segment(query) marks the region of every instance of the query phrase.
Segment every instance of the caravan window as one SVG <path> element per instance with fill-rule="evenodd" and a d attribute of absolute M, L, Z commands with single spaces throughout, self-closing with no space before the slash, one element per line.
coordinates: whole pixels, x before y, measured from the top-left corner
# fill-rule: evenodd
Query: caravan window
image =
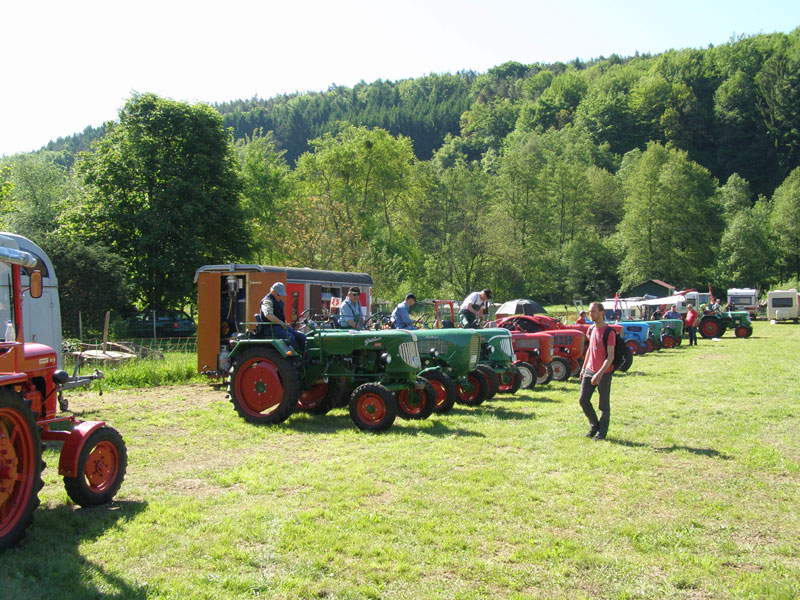
<path fill-rule="evenodd" d="M 784 298 L 779 297 L 775 297 L 770 299 L 771 305 L 774 308 L 790 308 L 794 306 L 794 300 L 792 297 Z"/>

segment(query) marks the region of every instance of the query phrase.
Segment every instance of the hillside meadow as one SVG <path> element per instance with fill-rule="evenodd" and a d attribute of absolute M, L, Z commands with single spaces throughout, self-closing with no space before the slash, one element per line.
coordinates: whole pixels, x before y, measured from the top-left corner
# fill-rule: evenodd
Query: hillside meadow
<path fill-rule="evenodd" d="M 71 395 L 71 406 L 82 419 L 105 419 L 124 435 L 129 451 L 128 475 L 113 505 L 83 510 L 70 504 L 57 473 L 57 448 L 48 447 L 42 503 L 22 544 L 0 556 L 0 597 L 4 600 L 110 598 L 152 599 L 315 598 L 357 599 L 380 598 L 615 598 L 797 598 L 800 594 L 800 387 L 796 360 L 800 352 L 800 326 L 758 322 L 751 339 L 722 338 L 636 358 L 630 372 L 613 379 L 611 428 L 606 443 L 583 438 L 587 425 L 577 403 L 578 385 L 575 379 L 496 399 L 474 408 L 457 405 L 452 413 L 420 422 L 399 421 L 381 436 L 359 433 L 343 410 L 319 418 L 298 413 L 281 426 L 258 427 L 239 420 L 222 391 L 203 383 Z"/>

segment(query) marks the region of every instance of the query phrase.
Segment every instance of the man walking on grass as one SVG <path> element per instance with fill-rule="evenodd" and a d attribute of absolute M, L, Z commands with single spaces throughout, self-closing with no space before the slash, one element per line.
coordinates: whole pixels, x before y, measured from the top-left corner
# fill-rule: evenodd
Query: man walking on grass
<path fill-rule="evenodd" d="M 605 439 L 609 428 L 610 412 L 610 391 L 613 367 L 614 349 L 616 342 L 616 332 L 605 323 L 605 310 L 601 302 L 593 302 L 590 306 L 590 317 L 594 324 L 589 328 L 589 346 L 580 376 L 581 385 L 579 403 L 589 421 L 590 429 L 586 436 L 598 441 Z M 596 387 L 599 393 L 599 408 L 601 415 L 599 420 L 591 402 Z"/>

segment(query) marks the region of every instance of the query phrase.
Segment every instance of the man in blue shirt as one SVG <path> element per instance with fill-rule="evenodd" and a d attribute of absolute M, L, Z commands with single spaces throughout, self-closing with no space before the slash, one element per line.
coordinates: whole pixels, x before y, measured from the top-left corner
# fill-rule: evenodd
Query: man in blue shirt
<path fill-rule="evenodd" d="M 364 321 L 359 300 L 360 296 L 360 288 L 356 287 L 350 287 L 346 300 L 340 305 L 339 312 L 339 327 L 347 329 L 364 329 Z"/>
<path fill-rule="evenodd" d="M 669 311 L 664 314 L 663 318 L 666 319 L 679 319 L 681 318 L 680 313 L 677 312 L 676 307 L 674 304 L 673 306 L 671 306 Z"/>
<path fill-rule="evenodd" d="M 395 329 L 416 329 L 410 316 L 410 310 L 416 302 L 416 296 L 412 293 L 406 294 L 406 296 L 404 301 L 398 304 L 392 313 L 391 320 Z"/>

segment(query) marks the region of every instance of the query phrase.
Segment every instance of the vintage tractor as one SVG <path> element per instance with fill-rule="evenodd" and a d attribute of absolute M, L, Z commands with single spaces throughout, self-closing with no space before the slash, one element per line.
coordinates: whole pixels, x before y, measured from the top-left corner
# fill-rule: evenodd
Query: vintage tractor
<path fill-rule="evenodd" d="M 722 337 L 728 329 L 734 329 L 735 336 L 739 338 L 749 338 L 752 334 L 752 323 L 748 311 L 730 311 L 732 312 L 707 313 L 702 316 L 698 325 L 698 330 L 703 338 L 709 339 Z"/>
<path fill-rule="evenodd" d="M 441 414 L 450 411 L 456 401 L 460 400 L 465 404 L 480 405 L 488 396 L 488 382 L 480 372 L 476 371 L 481 351 L 481 338 L 475 330 L 451 329 L 422 329 L 414 332 L 418 340 L 418 347 L 423 369 L 419 374 L 431 383 L 436 393 L 435 412 Z"/>
<path fill-rule="evenodd" d="M 490 383 L 489 399 L 497 393 L 515 394 L 520 388 L 523 381 L 523 376 L 516 363 L 510 332 L 504 328 L 484 328 L 473 330 L 478 332 L 481 338 L 481 355 L 478 370 L 484 373 Z"/>
<path fill-rule="evenodd" d="M 42 296 L 41 272 L 34 270 L 38 260 L 30 253 L 0 246 L 0 276 L 5 277 L 10 270 L 12 318 L 5 341 L 0 342 L 0 550 L 10 547 L 20 539 L 32 518 L 32 512 L 39 504 L 38 494 L 42 486 L 42 441 L 63 442 L 59 462 L 59 473 L 63 478 L 67 494 L 79 506 L 94 506 L 109 502 L 119 490 L 125 475 L 127 464 L 127 451 L 123 439 L 117 431 L 100 421 L 79 421 L 72 415 L 58 415 L 58 397 L 64 386 L 75 387 L 65 371 L 57 369 L 56 350 L 42 344 L 24 342 L 22 296 L 27 292 L 32 301 Z M 21 274 L 24 267 L 30 280 L 30 287 L 22 290 Z M 103 377 L 99 373 L 87 379 Z"/>
<path fill-rule="evenodd" d="M 552 378 L 552 369 L 551 364 L 553 356 L 553 336 L 546 332 L 530 333 L 512 330 L 511 334 L 513 349 L 517 360 L 515 364 L 524 378 L 520 388 L 525 389 L 533 388 L 537 384 L 547 384 Z M 532 369 L 532 373 L 528 373 L 529 368 Z"/>
<path fill-rule="evenodd" d="M 622 339 L 634 355 L 645 355 L 648 351 L 649 326 L 645 323 L 640 321 L 621 321 L 616 324 L 622 327 Z"/>
<path fill-rule="evenodd" d="M 662 340 L 662 347 L 669 349 L 681 345 L 683 333 L 683 321 L 680 319 L 662 319 L 661 321 L 663 326 L 661 342 Z"/>
<path fill-rule="evenodd" d="M 233 337 L 230 342 L 230 352 L 220 356 L 219 365 L 227 374 L 228 393 L 237 413 L 248 422 L 263 424 L 282 423 L 297 409 L 321 414 L 339 406 L 342 389 L 353 392 L 344 395 L 353 422 L 364 431 L 380 431 L 389 428 L 397 416 L 412 419 L 426 419 L 433 411 L 436 395 L 431 382 L 417 376 L 421 366 L 416 337 L 412 332 L 400 330 L 366 331 L 313 329 L 307 334 L 307 353 L 303 357 L 282 339 L 270 338 L 268 328 L 266 332 L 253 331 Z"/>
<path fill-rule="evenodd" d="M 651 320 L 649 321 L 642 321 L 642 323 L 647 324 L 648 328 L 648 341 L 647 339 L 648 352 L 651 352 L 655 350 L 660 350 L 662 347 L 662 337 L 663 325 L 660 320 Z"/>
<path fill-rule="evenodd" d="M 583 330 L 571 327 L 566 327 L 557 319 L 545 315 L 538 314 L 534 315 L 517 315 L 501 319 L 497 321 L 498 326 L 514 331 L 528 332 L 532 333 L 541 332 L 548 333 L 553 339 L 553 356 L 550 365 L 552 372 L 552 379 L 556 381 L 565 381 L 574 373 L 579 372 L 585 351 L 585 335 Z"/>

